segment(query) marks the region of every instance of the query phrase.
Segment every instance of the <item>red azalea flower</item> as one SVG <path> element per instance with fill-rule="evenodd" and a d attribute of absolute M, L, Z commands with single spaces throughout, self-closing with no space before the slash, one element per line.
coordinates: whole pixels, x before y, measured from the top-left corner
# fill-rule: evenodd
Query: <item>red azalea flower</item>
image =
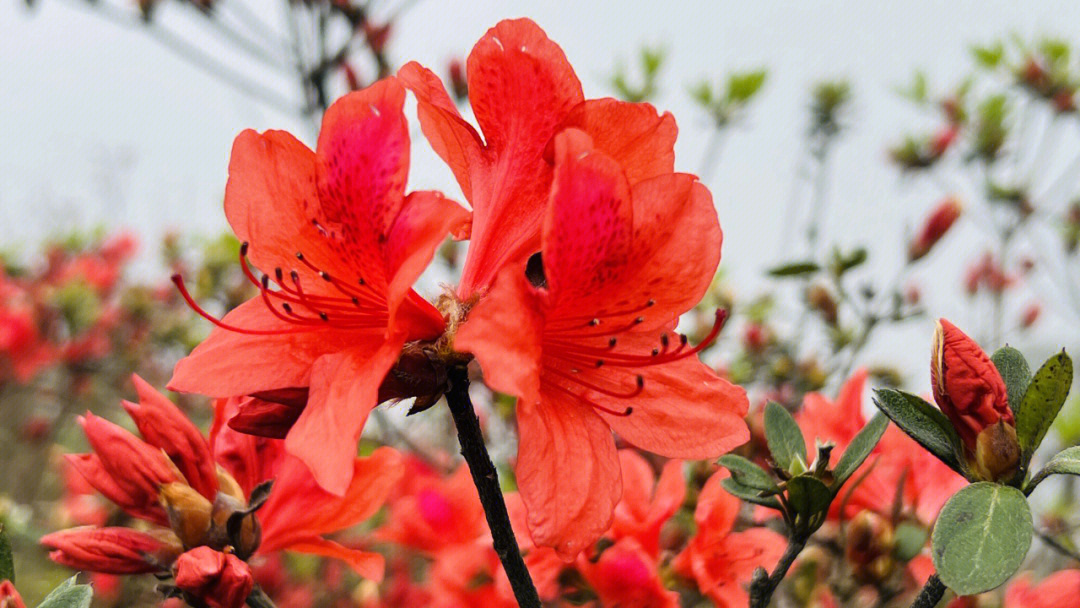
<path fill-rule="evenodd" d="M 402 483 L 410 486 L 408 492 L 389 502 L 386 522 L 379 530 L 379 538 L 432 555 L 450 546 L 471 543 L 488 534 L 482 506 L 479 501 L 467 465 L 463 464 L 450 477 L 444 478 L 436 474 L 425 475 L 419 479 L 403 477 Z"/>
<path fill-rule="evenodd" d="M 1032 584 L 1031 573 L 1024 573 L 1019 576 L 1010 584 L 1005 593 L 1003 608 L 1066 608 L 1080 606 L 1080 570 L 1072 569 L 1057 571 L 1036 584 Z"/>
<path fill-rule="evenodd" d="M 474 308 L 456 337 L 456 348 L 475 354 L 492 389 L 518 396 L 517 415 L 520 440 L 516 472 L 534 540 L 571 558 L 608 528 L 621 491 L 619 464 L 612 431 L 636 446 L 670 457 L 702 459 L 716 456 L 748 440 L 745 391 L 717 377 L 695 354 L 701 349 L 670 335 L 679 316 L 698 302 L 710 284 L 719 259 L 721 234 L 709 192 L 690 175 L 668 174 L 640 182 L 631 188 L 618 162 L 593 148 L 586 133 L 572 129 L 556 138 L 556 172 L 544 227 L 542 268 L 510 266 L 493 288 Z M 719 319 L 706 343 L 719 331 Z"/>
<path fill-rule="evenodd" d="M 0 582 L 0 608 L 26 608 L 26 606 L 17 590 L 10 581 L 6 580 Z"/>
<path fill-rule="evenodd" d="M 643 548 L 632 538 L 624 538 L 602 552 L 595 563 L 589 560 L 578 560 L 578 567 L 599 598 L 599 606 L 606 608 L 618 608 L 623 606 L 639 608 L 680 608 L 679 594 L 665 588 L 659 573 L 656 557 Z"/>
<path fill-rule="evenodd" d="M 664 466 L 658 480 L 649 463 L 635 450 L 624 449 L 619 451 L 623 491 L 621 499 L 615 508 L 610 534 L 614 539 L 633 538 L 644 551 L 655 560 L 658 556 L 661 528 L 681 506 L 686 494 L 686 482 L 682 470 L 682 460 L 670 460 Z"/>
<path fill-rule="evenodd" d="M 40 539 L 54 561 L 76 569 L 113 574 L 167 573 L 181 553 L 203 546 L 215 551 L 229 550 L 243 559 L 253 554 L 268 555 L 284 550 L 320 555 L 345 561 L 364 577 L 379 580 L 382 574 L 382 556 L 346 547 L 322 537 L 367 519 L 382 505 L 401 473 L 401 458 L 392 448 L 379 448 L 369 457 L 355 459 L 350 471 L 352 482 L 343 497 L 323 491 L 301 460 L 286 453 L 282 441 L 239 434 L 223 424 L 237 407 L 237 400 L 219 400 L 209 444 L 171 402 L 136 377 L 140 404 L 124 404 L 142 434 L 142 439 L 111 423 L 88 414 L 83 424 L 94 453 L 67 458 L 88 483 L 131 515 L 158 525 L 145 532 L 124 528 L 76 528 L 50 534 Z M 246 510 L 255 488 L 268 480 L 275 482 L 268 497 L 252 518 L 245 521 L 236 537 L 226 531 L 226 520 L 235 513 Z"/>
<path fill-rule="evenodd" d="M 708 479 L 701 491 L 695 511 L 697 532 L 685 549 L 677 556 L 673 564 L 678 573 L 696 582 L 701 592 L 722 608 L 740 608 L 748 604 L 749 598 L 746 590 L 755 569 L 759 566 L 771 571 L 787 546 L 784 537 L 766 528 L 751 528 L 741 532 L 732 531 L 741 504 L 739 500 L 725 491 L 719 482 L 728 475 L 726 470 L 720 470 Z"/>
<path fill-rule="evenodd" d="M 530 19 L 504 20 L 488 30 L 472 49 L 466 67 L 468 97 L 483 137 L 461 117 L 441 81 L 434 73 L 414 62 L 404 65 L 398 75 L 417 97 L 420 123 L 430 144 L 450 167 L 472 209 L 470 252 L 464 265 L 458 296 L 466 301 L 489 288 L 502 266 L 529 256 L 539 248 L 546 199 L 552 182 L 551 139 L 566 126 L 582 129 L 594 139 L 597 148 L 621 161 L 631 183 L 673 171 L 676 126 L 671 114 L 658 115 L 652 105 L 626 103 L 611 99 L 584 100 L 581 84 L 561 49 Z"/>
<path fill-rule="evenodd" d="M 244 261 L 244 269 L 262 293 L 226 315 L 209 338 L 176 366 L 170 389 L 225 397 L 310 388 L 310 396 L 286 441 L 289 451 L 306 462 L 322 486 L 339 495 L 347 491 L 356 443 L 370 410 L 379 403 L 379 386 L 409 340 L 437 338 L 445 328 L 442 314 L 410 289 L 444 238 L 468 217 L 462 208 L 434 192 L 405 193 L 410 143 L 402 108 L 405 92 L 395 79 L 389 77 L 362 91 L 346 95 L 326 110 L 316 152 L 282 131 L 243 132 L 234 143 L 224 211 L 252 263 L 266 274 L 258 280 Z"/>
<path fill-rule="evenodd" d="M 926 219 L 918 233 L 909 245 L 908 257 L 912 261 L 920 259 L 929 253 L 933 246 L 942 239 L 960 216 L 962 212 L 962 205 L 956 197 L 950 196 L 941 202 Z"/>

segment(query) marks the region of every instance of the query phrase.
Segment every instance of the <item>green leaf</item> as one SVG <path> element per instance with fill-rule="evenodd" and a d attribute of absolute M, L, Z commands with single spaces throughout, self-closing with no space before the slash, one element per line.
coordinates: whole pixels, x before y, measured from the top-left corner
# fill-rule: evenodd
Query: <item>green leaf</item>
<path fill-rule="evenodd" d="M 801 430 L 788 410 L 776 402 L 769 402 L 766 406 L 764 413 L 764 422 L 766 438 L 773 462 L 782 469 L 791 472 L 794 464 L 798 462 L 802 465 L 804 470 L 807 463 L 807 457 L 805 441 Z"/>
<path fill-rule="evenodd" d="M 814 273 L 820 270 L 820 266 L 816 263 L 811 261 L 804 261 L 785 264 L 772 268 L 767 271 L 770 276 L 777 277 L 790 277 L 801 276 Z"/>
<path fill-rule="evenodd" d="M 89 608 L 93 598 L 92 586 L 84 584 L 76 584 L 77 576 L 73 576 L 57 587 L 39 604 L 38 608 Z"/>
<path fill-rule="evenodd" d="M 1016 426 L 1017 436 L 1026 461 L 1039 446 L 1067 398 L 1072 382 L 1073 372 L 1072 361 L 1064 351 L 1047 360 L 1035 374 L 1023 397 L 1016 415 Z"/>
<path fill-rule="evenodd" d="M 889 423 L 889 418 L 878 412 L 852 440 L 833 471 L 834 478 L 833 487 L 834 492 L 838 491 L 843 485 L 865 460 L 872 451 L 885 431 Z"/>
<path fill-rule="evenodd" d="M 929 531 L 922 526 L 908 522 L 902 522 L 895 528 L 895 543 L 893 551 L 893 556 L 898 560 L 902 562 L 907 562 L 914 558 L 921 552 L 927 541 L 929 536 Z"/>
<path fill-rule="evenodd" d="M 765 82 L 767 75 L 767 71 L 763 70 L 758 70 L 749 72 L 735 73 L 729 76 L 727 88 L 727 96 L 729 100 L 738 103 L 744 103 L 748 101 L 758 92 Z"/>
<path fill-rule="evenodd" d="M 820 480 L 809 475 L 800 475 L 788 480 L 786 487 L 789 507 L 794 520 L 794 525 L 799 532 L 812 533 L 825 521 L 834 494 Z"/>
<path fill-rule="evenodd" d="M 1049 476 L 1055 474 L 1065 474 L 1080 475 L 1080 446 L 1076 446 L 1064 450 L 1055 455 L 1028 483 L 1025 487 L 1025 493 L 1030 494 L 1036 486 Z"/>
<path fill-rule="evenodd" d="M 1002 61 L 1004 54 L 1004 47 L 1000 41 L 991 46 L 972 46 L 971 51 L 977 63 L 984 68 L 994 68 Z"/>
<path fill-rule="evenodd" d="M 933 562 L 943 583 L 959 595 L 975 595 L 998 587 L 1015 573 L 1023 561 L 1032 542 L 1033 528 L 1031 512 L 1023 494 L 1015 488 L 987 482 L 980 482 L 968 486 L 958 492 L 945 504 L 938 517 L 932 534 Z"/>
<path fill-rule="evenodd" d="M 1016 349 L 1009 346 L 1005 346 L 997 350 L 991 357 L 992 361 L 1005 382 L 1007 389 L 1009 405 L 1015 415 L 1019 408 L 1032 376 L 1028 363 L 1022 354 Z"/>
<path fill-rule="evenodd" d="M 952 469 L 966 476 L 966 470 L 962 456 L 963 450 L 960 438 L 945 415 L 939 410 L 915 395 L 891 389 L 877 389 L 875 393 L 874 404 L 905 432 Z"/>
<path fill-rule="evenodd" d="M 744 485 L 732 478 L 726 478 L 720 481 L 723 488 L 731 494 L 745 501 L 778 510 L 780 510 L 781 506 L 778 500 L 772 496 L 763 496 L 761 491 Z"/>
<path fill-rule="evenodd" d="M 0 523 L 0 582 L 7 580 L 15 583 L 15 575 L 13 553 L 8 537 L 4 530 L 4 526 Z"/>
<path fill-rule="evenodd" d="M 733 478 L 739 483 L 752 489 L 773 494 L 779 493 L 780 489 L 770 475 L 762 468 L 745 458 L 734 454 L 727 454 L 718 460 L 719 465 L 729 469 Z"/>

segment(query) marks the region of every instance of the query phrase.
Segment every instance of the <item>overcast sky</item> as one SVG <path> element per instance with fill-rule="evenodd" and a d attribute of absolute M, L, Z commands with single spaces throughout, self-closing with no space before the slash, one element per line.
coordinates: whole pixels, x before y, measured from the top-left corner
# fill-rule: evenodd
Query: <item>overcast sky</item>
<path fill-rule="evenodd" d="M 749 297 L 761 289 L 760 270 L 777 261 L 783 214 L 790 199 L 807 118 L 807 89 L 818 79 L 841 77 L 851 80 L 855 97 L 849 131 L 834 155 L 825 241 L 872 244 L 879 269 L 895 268 L 902 249 L 903 226 L 924 214 L 941 194 L 932 184 L 905 182 L 887 162 L 884 149 L 909 127 L 929 124 L 893 91 L 920 67 L 938 84 L 956 80 L 970 68 L 967 45 L 1014 31 L 1026 37 L 1047 33 L 1080 41 L 1080 2 L 776 2 L 445 2 L 423 0 L 398 23 L 389 53 L 396 62 L 414 58 L 441 71 L 449 57 L 465 54 L 485 29 L 504 17 L 531 16 L 563 47 L 591 96 L 611 94 L 606 82 L 618 59 L 631 59 L 642 44 L 663 44 L 669 55 L 657 105 L 674 113 L 681 127 L 676 167 L 697 173 L 708 137 L 707 121 L 686 96 L 686 86 L 704 77 L 720 77 L 729 70 L 768 67 L 769 79 L 747 122 L 727 140 L 720 165 L 707 182 L 715 196 L 725 234 L 724 261 L 741 296 Z M 0 0 L 0 247 L 19 246 L 61 229 L 102 223 L 137 229 L 149 244 L 167 227 L 203 232 L 225 228 L 221 199 L 231 139 L 244 128 L 286 128 L 309 140 L 308 127 L 297 117 L 268 108 L 187 64 L 137 30 L 118 28 L 77 7 L 73 0 L 40 0 L 31 12 L 18 0 Z M 927 303 L 932 314 L 971 323 L 973 313 L 955 291 L 964 271 L 958 262 L 981 246 L 982 233 L 965 224 L 919 276 L 933 283 Z M 931 328 L 925 322 L 876 341 L 866 359 L 899 358 L 910 372 L 923 374 Z M 459 196 L 449 173 L 418 143 L 412 186 L 440 188 Z M 1080 347 L 1077 325 L 1052 314 L 1032 347 L 1044 355 L 1056 344 Z M 179 10 L 163 13 L 200 41 Z M 299 92 L 278 80 L 282 94 L 298 100 Z"/>

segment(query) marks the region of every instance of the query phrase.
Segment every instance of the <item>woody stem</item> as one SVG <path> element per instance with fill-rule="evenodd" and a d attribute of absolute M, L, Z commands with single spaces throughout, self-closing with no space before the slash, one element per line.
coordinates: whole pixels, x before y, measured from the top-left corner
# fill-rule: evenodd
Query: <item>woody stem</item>
<path fill-rule="evenodd" d="M 496 471 L 486 447 L 479 422 L 469 396 L 469 381 L 466 366 L 455 366 L 448 370 L 449 388 L 445 396 L 456 426 L 462 454 L 467 462 L 490 528 L 494 548 L 499 557 L 510 583 L 519 606 L 523 608 L 540 608 L 540 601 L 534 584 L 522 558 L 511 524 Z"/>
<path fill-rule="evenodd" d="M 762 567 L 755 573 L 750 586 L 750 608 L 763 608 L 768 606 L 774 592 L 786 575 L 789 569 L 806 544 L 807 538 L 802 535 L 796 535 L 789 538 L 788 546 L 773 571 L 771 575 L 767 575 Z"/>
<path fill-rule="evenodd" d="M 246 603 L 250 608 L 275 608 L 275 604 L 258 585 L 255 585 L 247 598 Z"/>
<path fill-rule="evenodd" d="M 925 585 L 910 607 L 913 608 L 934 608 L 939 602 L 943 596 L 945 591 L 945 587 L 936 574 L 930 576 Z"/>

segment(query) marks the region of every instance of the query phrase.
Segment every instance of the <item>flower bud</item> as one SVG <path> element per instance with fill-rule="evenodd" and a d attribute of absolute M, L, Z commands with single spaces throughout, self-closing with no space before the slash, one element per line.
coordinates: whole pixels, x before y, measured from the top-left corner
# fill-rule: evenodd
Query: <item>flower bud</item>
<path fill-rule="evenodd" d="M 0 608 L 26 608 L 26 606 L 17 590 L 10 581 L 6 580 L 0 582 Z"/>
<path fill-rule="evenodd" d="M 1008 445 L 1016 442 L 1014 417 L 1008 403 L 1007 389 L 1000 374 L 988 355 L 970 338 L 947 320 L 940 319 L 934 335 L 931 362 L 931 375 L 934 398 L 942 412 L 948 417 L 964 444 L 969 461 L 978 461 L 978 450 L 982 449 L 986 462 L 975 467 L 979 471 L 995 473 L 992 479 L 1001 479 L 995 474 L 1004 471 L 1013 451 L 1018 451 L 1018 447 Z M 983 438 L 983 433 L 993 427 L 998 427 Z"/>
<path fill-rule="evenodd" d="M 133 375 L 132 380 L 139 397 L 139 404 L 124 401 L 123 406 L 134 421 L 145 442 L 162 450 L 177 466 L 190 486 L 206 497 L 213 497 L 217 491 L 215 464 L 208 444 L 200 431 L 172 402 L 137 375 Z"/>
<path fill-rule="evenodd" d="M 930 144 L 930 150 L 933 157 L 939 157 L 944 154 L 955 140 L 960 130 L 954 124 L 940 129 L 932 138 Z"/>
<path fill-rule="evenodd" d="M 959 217 L 962 211 L 962 207 L 959 201 L 953 197 L 948 197 L 938 205 L 928 217 L 919 232 L 909 245 L 908 257 L 911 262 L 924 257 L 939 240 L 943 237 Z"/>
<path fill-rule="evenodd" d="M 883 582 L 892 572 L 895 565 L 892 555 L 895 543 L 895 534 L 892 526 L 887 519 L 870 510 L 863 510 L 856 515 L 848 525 L 846 539 L 845 556 L 857 580 L 869 583 Z"/>
<path fill-rule="evenodd" d="M 204 546 L 184 553 L 177 560 L 174 568 L 175 582 L 178 588 L 202 601 L 211 608 L 242 608 L 254 586 L 254 580 L 249 566 L 234 555 L 223 553 Z"/>
<path fill-rule="evenodd" d="M 146 533 L 127 528 L 113 527 L 102 528 L 82 527 L 51 533 L 41 538 L 41 544 L 51 550 L 49 556 L 56 563 L 78 570 L 86 570 L 108 574 L 142 574 L 162 571 L 182 550 L 179 540 L 170 531 L 159 534 Z"/>
<path fill-rule="evenodd" d="M 459 102 L 464 101 L 468 95 L 468 86 L 465 74 L 465 69 L 460 59 L 455 58 L 450 61 L 448 67 L 448 73 L 452 91 L 455 99 Z"/>
<path fill-rule="evenodd" d="M 117 504 L 127 503 L 145 505 L 157 502 L 159 489 L 162 485 L 180 480 L 175 467 L 160 450 L 144 442 L 126 430 L 106 420 L 88 412 L 80 421 L 89 443 L 99 458 L 102 467 L 128 499 Z"/>
<path fill-rule="evenodd" d="M 162 486 L 160 493 L 161 503 L 165 507 L 169 520 L 170 526 L 180 539 L 184 547 L 192 547 L 204 544 L 210 530 L 212 506 L 209 500 L 185 483 L 175 482 Z"/>

